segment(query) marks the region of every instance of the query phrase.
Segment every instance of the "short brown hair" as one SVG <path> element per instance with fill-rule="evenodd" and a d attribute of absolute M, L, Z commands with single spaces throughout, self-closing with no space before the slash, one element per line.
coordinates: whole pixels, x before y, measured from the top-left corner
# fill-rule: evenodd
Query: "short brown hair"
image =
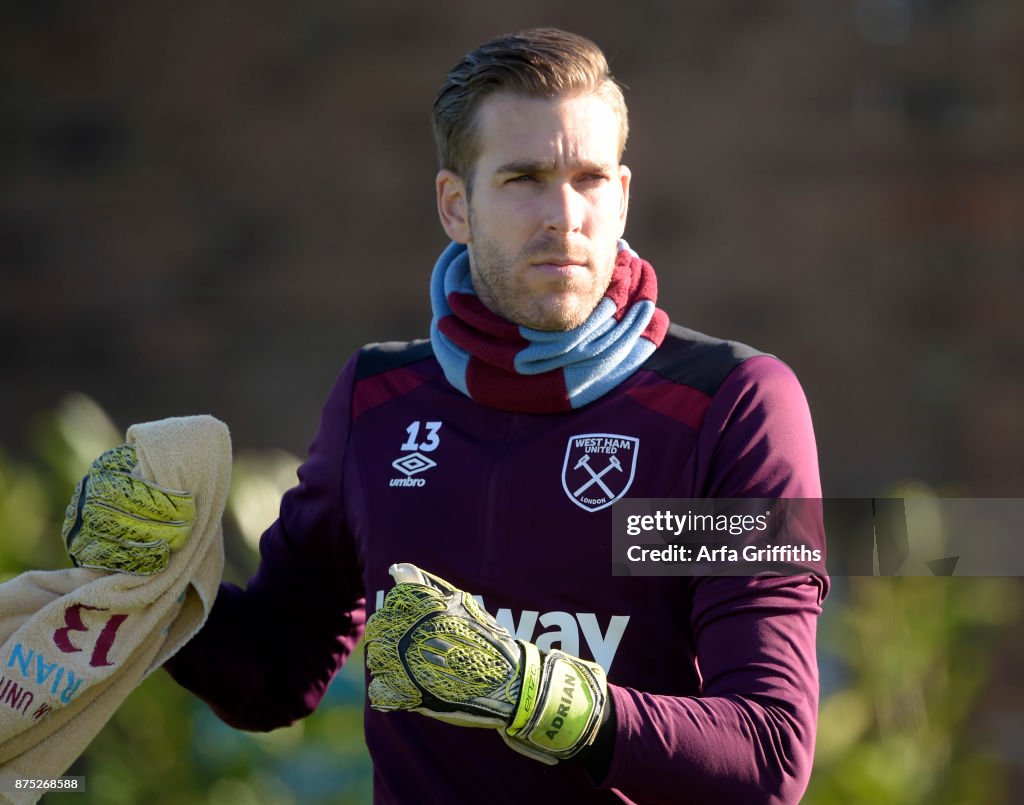
<path fill-rule="evenodd" d="M 597 93 L 603 96 L 616 112 L 620 120 L 619 154 L 620 158 L 628 135 L 628 114 L 621 88 L 612 76 L 606 58 L 598 46 L 585 37 L 553 28 L 537 28 L 499 37 L 481 45 L 466 55 L 449 73 L 436 98 L 433 109 L 433 125 L 440 165 L 471 183 L 471 172 L 479 155 L 479 144 L 476 129 L 476 113 L 482 101 L 492 93 L 503 92 L 534 98 L 550 98 L 567 94 Z"/>

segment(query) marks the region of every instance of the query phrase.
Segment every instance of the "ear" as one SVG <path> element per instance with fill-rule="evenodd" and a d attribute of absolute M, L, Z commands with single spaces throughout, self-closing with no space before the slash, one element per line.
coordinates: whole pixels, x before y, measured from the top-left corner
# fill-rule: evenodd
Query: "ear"
<path fill-rule="evenodd" d="M 441 224 L 446 233 L 453 241 L 463 244 L 468 244 L 470 237 L 468 200 L 464 180 L 449 169 L 442 169 L 436 176 L 436 191 L 438 212 Z"/>
<path fill-rule="evenodd" d="M 620 225 L 619 238 L 624 234 L 628 210 L 629 200 L 629 192 L 631 177 L 631 171 L 626 165 L 620 165 L 618 169 L 621 186 L 621 199 L 619 225 Z"/>

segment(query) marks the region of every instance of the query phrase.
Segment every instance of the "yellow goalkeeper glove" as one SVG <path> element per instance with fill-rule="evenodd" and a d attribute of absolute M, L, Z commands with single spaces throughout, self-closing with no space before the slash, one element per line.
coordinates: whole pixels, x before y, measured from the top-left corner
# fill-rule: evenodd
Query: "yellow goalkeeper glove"
<path fill-rule="evenodd" d="M 68 554 L 77 566 L 119 571 L 139 575 L 150 575 L 166 568 L 170 553 L 184 547 L 190 535 L 196 515 L 194 498 L 186 492 L 166 489 L 132 474 L 137 464 L 136 450 L 132 445 L 125 444 L 105 452 L 92 464 L 88 473 L 77 485 L 65 516 L 62 532 Z"/>
<path fill-rule="evenodd" d="M 543 652 L 534 644 L 516 640 L 468 594 L 410 564 L 397 564 L 388 570 L 397 583 L 386 597 L 383 606 L 368 619 L 365 632 L 366 663 L 372 677 L 368 690 L 371 706 L 378 711 L 413 710 L 457 725 L 497 727 L 511 748 L 549 764 L 571 757 L 595 741 L 608 699 L 604 670 L 598 665 L 556 650 Z"/>

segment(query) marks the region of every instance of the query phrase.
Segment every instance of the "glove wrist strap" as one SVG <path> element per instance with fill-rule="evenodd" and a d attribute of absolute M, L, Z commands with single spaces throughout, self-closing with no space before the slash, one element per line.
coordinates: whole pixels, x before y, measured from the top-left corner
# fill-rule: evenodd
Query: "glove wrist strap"
<path fill-rule="evenodd" d="M 598 665 L 555 650 L 542 654 L 534 644 L 520 642 L 523 658 L 522 694 L 505 733 L 533 749 L 558 759 L 568 759 L 593 742 L 599 730 L 607 693 L 604 670 Z"/>
<path fill-rule="evenodd" d="M 520 686 L 520 695 L 513 716 L 506 729 L 507 734 L 514 737 L 523 731 L 530 723 L 537 710 L 537 698 L 541 684 L 541 659 L 539 650 L 535 644 L 522 641 L 518 641 L 521 651 L 521 658 L 522 676 Z"/>

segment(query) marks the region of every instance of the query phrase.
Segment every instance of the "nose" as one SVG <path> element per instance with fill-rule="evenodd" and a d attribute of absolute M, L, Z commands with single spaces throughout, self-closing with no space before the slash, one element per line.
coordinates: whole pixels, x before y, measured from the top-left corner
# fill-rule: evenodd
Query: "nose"
<path fill-rule="evenodd" d="M 545 217 L 545 226 L 546 230 L 564 234 L 578 231 L 582 228 L 584 213 L 584 200 L 578 191 L 568 182 L 552 183 L 546 202 Z"/>

